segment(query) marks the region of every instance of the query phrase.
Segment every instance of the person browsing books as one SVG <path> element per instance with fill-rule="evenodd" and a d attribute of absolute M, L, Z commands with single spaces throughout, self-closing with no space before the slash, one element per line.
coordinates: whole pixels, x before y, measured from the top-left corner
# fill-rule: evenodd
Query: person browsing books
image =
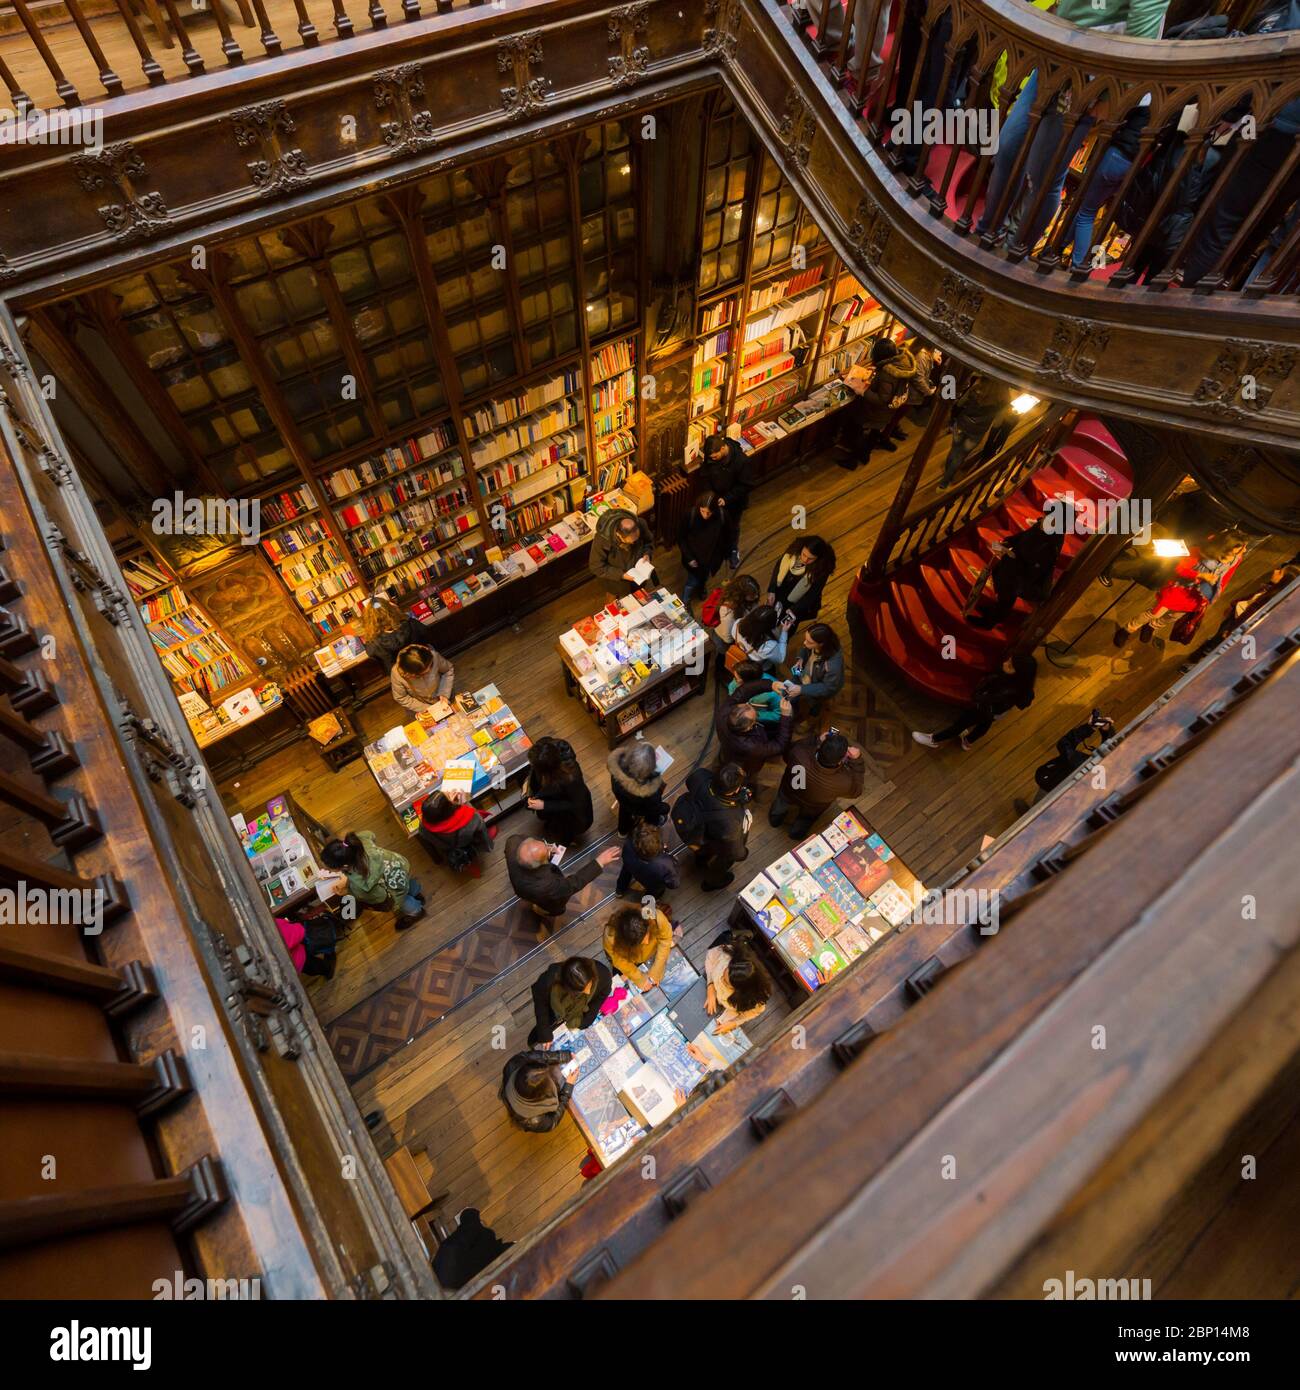
<path fill-rule="evenodd" d="M 612 988 L 612 972 L 603 962 L 576 955 L 551 966 L 539 976 L 532 986 L 532 996 L 535 1014 L 535 1025 L 528 1038 L 529 1047 L 550 1047 L 556 1028 L 563 1026 L 573 1031 L 581 1031 L 594 1024 Z"/>
<path fill-rule="evenodd" d="M 786 769 L 769 812 L 769 823 L 774 827 L 781 827 L 792 808 L 796 814 L 788 834 L 799 841 L 806 838 L 815 822 L 839 799 L 852 800 L 862 794 L 865 778 L 865 765 L 860 748 L 836 731 L 827 731 L 817 736 L 801 739 L 791 744 L 785 752 Z"/>
<path fill-rule="evenodd" d="M 723 1036 L 763 1013 L 772 992 L 772 981 L 754 954 L 752 947 L 737 934 L 727 929 L 716 938 L 705 955 L 706 992 L 705 1010 L 717 1019 L 716 1032 Z"/>
<path fill-rule="evenodd" d="M 346 880 L 346 891 L 360 903 L 392 910 L 396 913 L 395 928 L 400 931 L 411 927 L 424 913 L 424 896 L 420 883 L 410 875 L 410 862 L 400 853 L 380 847 L 371 831 L 348 833 L 343 840 L 329 840 L 322 849 L 321 860 L 326 868 L 342 872 Z"/>
<path fill-rule="evenodd" d="M 589 554 L 589 571 L 604 582 L 608 598 L 612 601 L 631 593 L 640 587 L 655 588 L 659 582 L 653 568 L 635 579 L 631 572 L 644 560 L 650 557 L 653 547 L 653 539 L 648 526 L 638 515 L 626 509 L 610 509 L 599 518 Z"/>
<path fill-rule="evenodd" d="M 563 1051 L 530 1050 L 515 1054 L 505 1063 L 499 1095 L 513 1124 L 527 1133 L 544 1133 L 553 1130 L 562 1120 L 573 1086 L 564 1079 L 562 1068 L 571 1058 L 571 1054 Z"/>
<path fill-rule="evenodd" d="M 572 747 L 566 740 L 543 736 L 529 748 L 529 771 L 526 786 L 527 806 L 537 814 L 545 830 L 555 841 L 569 848 L 578 842 L 594 822 L 593 801 Z"/>
<path fill-rule="evenodd" d="M 661 984 L 674 939 L 672 921 L 661 908 L 644 910 L 638 907 L 624 907 L 616 910 L 607 921 L 603 933 L 602 944 L 612 967 L 634 986 L 642 991 Z"/>
<path fill-rule="evenodd" d="M 423 645 L 411 645 L 399 652 L 390 676 L 391 693 L 396 703 L 415 714 L 422 713 L 440 699 L 448 700 L 453 692 L 454 665 L 431 647 Z"/>
<path fill-rule="evenodd" d="M 621 867 L 615 891 L 620 896 L 627 895 L 633 883 L 639 884 L 644 893 L 656 898 L 662 897 L 668 890 L 679 885 L 679 876 L 675 860 L 665 849 L 662 832 L 657 825 L 647 821 L 638 821 L 625 839 L 621 851 Z"/>
<path fill-rule="evenodd" d="M 436 790 L 425 797 L 420 807 L 417 837 L 435 860 L 458 872 L 466 871 L 474 878 L 481 877 L 481 866 L 478 861 L 478 853 L 491 851 L 495 829 L 489 829 L 464 792 L 446 793 Z"/>
<path fill-rule="evenodd" d="M 545 842 L 534 837 L 512 836 L 506 842 L 504 852 L 511 886 L 518 897 L 528 904 L 537 916 L 550 920 L 563 914 L 570 899 L 598 877 L 602 869 L 618 861 L 621 851 L 616 847 L 608 847 L 571 874 L 564 874 L 552 860 L 552 848 Z"/>

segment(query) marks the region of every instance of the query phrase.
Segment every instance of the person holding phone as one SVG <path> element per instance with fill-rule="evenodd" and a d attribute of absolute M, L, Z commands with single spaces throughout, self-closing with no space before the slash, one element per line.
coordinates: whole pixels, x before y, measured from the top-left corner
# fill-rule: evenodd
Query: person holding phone
<path fill-rule="evenodd" d="M 816 736 L 800 739 L 785 750 L 786 769 L 769 812 L 768 821 L 774 828 L 782 826 L 793 808 L 795 816 L 788 833 L 792 839 L 804 840 L 815 824 L 837 800 L 855 800 L 862 792 L 865 781 L 865 765 L 861 748 L 851 742 L 840 732 L 832 729 Z"/>
<path fill-rule="evenodd" d="M 772 691 L 798 703 L 797 712 L 801 720 L 814 715 L 822 701 L 832 698 L 842 689 L 845 680 L 844 657 L 839 638 L 830 625 L 818 622 L 812 624 L 804 635 L 802 645 L 790 669 L 790 679 L 772 681 Z"/>
<path fill-rule="evenodd" d="M 835 552 L 828 542 L 815 534 L 793 542 L 777 560 L 768 583 L 767 601 L 784 620 L 787 632 L 799 623 L 813 621 L 819 613 L 826 584 L 836 566 Z"/>

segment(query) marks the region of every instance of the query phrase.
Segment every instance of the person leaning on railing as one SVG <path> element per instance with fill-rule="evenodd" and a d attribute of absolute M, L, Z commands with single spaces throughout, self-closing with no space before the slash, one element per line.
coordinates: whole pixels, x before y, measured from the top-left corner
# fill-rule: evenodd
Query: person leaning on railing
<path fill-rule="evenodd" d="M 1031 248 L 1038 241 L 1056 209 L 1069 165 L 1093 126 L 1093 118 L 1085 115 L 1075 123 L 1056 170 L 1049 167 L 1065 131 L 1065 114 L 1054 101 L 1042 115 L 1017 187 L 1008 201 L 1004 216 L 1014 205 L 1027 177 L 1038 190 L 1051 177 L 1051 187 L 1041 200 L 1033 226 L 1022 230 L 1020 241 Z M 1079 28 L 1122 33 L 1132 37 L 1160 38 L 1170 0 L 1058 0 L 1054 14 Z M 1002 230 L 991 225 L 1006 191 L 1030 125 L 1032 110 L 1037 100 L 1039 72 L 1036 68 L 1029 76 L 1003 122 L 983 210 L 975 231 L 982 237 Z"/>

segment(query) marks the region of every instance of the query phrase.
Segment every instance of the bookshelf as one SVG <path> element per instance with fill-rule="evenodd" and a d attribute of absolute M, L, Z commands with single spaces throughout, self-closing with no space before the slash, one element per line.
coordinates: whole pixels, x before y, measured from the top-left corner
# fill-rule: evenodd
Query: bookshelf
<path fill-rule="evenodd" d="M 188 600 L 179 582 L 174 581 L 156 588 L 140 600 L 140 611 L 160 660 L 172 681 L 179 697 L 187 693 L 197 695 L 211 705 L 251 681 L 252 668 L 240 653 L 234 649 L 201 607 Z"/>
<path fill-rule="evenodd" d="M 618 487 L 636 466 L 638 442 L 638 408 L 637 337 L 631 336 L 593 350 L 589 357 L 589 401 L 592 423 L 592 484 L 598 492 Z"/>

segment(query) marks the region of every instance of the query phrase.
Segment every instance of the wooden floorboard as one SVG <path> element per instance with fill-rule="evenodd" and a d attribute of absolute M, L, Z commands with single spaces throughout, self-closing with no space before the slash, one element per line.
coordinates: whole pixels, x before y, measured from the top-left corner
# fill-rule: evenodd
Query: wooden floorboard
<path fill-rule="evenodd" d="M 604 913 L 596 913 L 499 978 L 361 1079 L 355 1089 L 362 1110 L 382 1113 L 375 1140 L 384 1154 L 400 1143 L 413 1148 L 433 1191 L 450 1191 L 449 1211 L 474 1204 L 505 1239 L 519 1239 L 565 1207 L 582 1185 L 578 1167 L 586 1148 L 570 1119 L 546 1136 L 522 1135 L 505 1120 L 496 1093 L 504 1058 L 523 1044 L 531 1023 L 530 984 L 547 963 L 571 953 L 597 954 Z M 1029 710 L 998 721 L 972 752 L 907 747 L 898 760 L 876 764 L 861 800 L 873 824 L 924 883 L 942 882 L 977 853 L 983 836 L 997 834 L 1014 821 L 1013 798 L 1033 795 L 1032 769 L 1051 755 L 1056 738 L 1099 704 L 1122 726 L 1169 686 L 1186 649 L 1131 645 L 1122 655 L 1112 647 L 1110 618 L 1088 627 L 1123 591 L 1097 585 L 1053 635 L 1076 643 L 1077 665 L 1060 671 L 1041 656 L 1038 696 Z M 320 1018 L 329 1023 L 510 898 L 500 851 L 487 858 L 481 880 L 461 880 L 434 866 L 403 835 L 363 762 L 331 775 L 304 743 L 271 756 L 221 788 L 230 810 L 250 810 L 286 787 L 332 830 L 372 828 L 384 844 L 410 851 L 431 909 L 417 927 L 398 935 L 388 915 L 365 913 L 343 946 L 336 979 L 307 986 Z M 566 697 L 553 643 L 559 632 L 600 603 L 600 588 L 593 582 L 530 615 L 517 627 L 455 657 L 458 688 L 476 689 L 493 680 L 532 736 L 555 733 L 572 741 L 593 791 L 597 814 L 591 841 L 613 831 L 604 739 L 576 702 Z M 809 529 L 832 541 L 840 560 L 822 612 L 842 632 L 847 591 L 888 506 L 910 444 L 852 475 L 820 460 L 760 488 L 745 519 L 746 569 L 763 582 L 788 539 L 792 505 L 807 507 Z M 684 927 L 683 948 L 697 966 L 731 907 L 733 893 L 704 894 L 689 869 L 670 902 Z M 703 699 L 686 702 L 646 731 L 674 755 L 669 783 L 679 782 L 705 748 L 711 705 Z M 867 677 L 881 707 L 913 727 L 934 728 L 948 711 L 909 692 L 892 674 L 873 669 Z M 768 827 L 765 812 L 777 774 L 767 770 L 745 868 L 756 871 L 789 848 L 785 833 Z M 357 721 L 370 738 L 399 721 L 398 709 L 382 696 L 363 709 Z M 779 1031 L 787 1006 L 778 998 L 751 1032 L 759 1042 Z M 1238 592 L 1271 566 L 1262 551 L 1244 565 Z M 676 555 L 660 559 L 660 572 L 671 586 L 681 582 Z M 503 836 L 533 825 L 526 810 L 503 822 Z M 1137 589 L 1115 609 L 1127 616 L 1147 595 Z M 929 495 L 937 465 L 932 463 L 920 501 Z"/>

